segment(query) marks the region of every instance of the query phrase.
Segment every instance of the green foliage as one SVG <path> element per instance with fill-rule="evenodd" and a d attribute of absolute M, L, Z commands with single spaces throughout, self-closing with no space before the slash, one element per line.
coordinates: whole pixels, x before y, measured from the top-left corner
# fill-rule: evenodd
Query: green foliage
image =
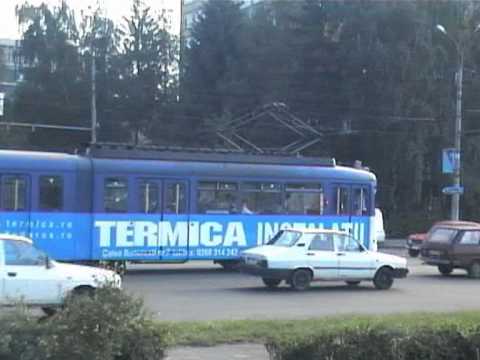
<path fill-rule="evenodd" d="M 73 297 L 68 300 L 65 308 L 53 317 L 41 320 L 33 317 L 24 309 L 2 316 L 0 332 L 0 358 L 10 360 L 76 359 L 81 360 L 147 360 L 162 359 L 168 338 L 168 331 L 163 327 L 155 326 L 148 318 L 144 312 L 142 302 L 127 295 L 116 289 L 105 288 L 97 290 L 93 297 L 84 296 L 80 297 Z"/>
<path fill-rule="evenodd" d="M 340 334 L 349 333 L 358 329 L 379 329 L 383 330 L 390 329 L 400 332 L 417 332 L 421 333 L 427 329 L 439 329 L 450 328 L 473 329 L 480 323 L 480 312 L 471 311 L 469 312 L 443 313 L 416 313 L 375 316 L 337 316 L 303 320 L 236 320 L 197 322 L 160 322 L 160 326 L 166 326 L 171 330 L 172 345 L 211 345 L 224 343 L 243 342 L 268 343 L 284 344 L 301 340 L 315 339 L 316 336 L 324 334 Z"/>
<path fill-rule="evenodd" d="M 341 360 L 368 359 L 373 360 L 428 359 L 463 360 L 476 358 L 479 350 L 478 337 L 480 333 L 478 327 L 470 328 L 451 326 L 444 326 L 437 328 L 430 326 L 413 330 L 398 329 L 394 326 L 386 328 L 377 326 L 373 327 L 366 327 L 360 326 L 356 328 L 337 332 L 324 332 L 309 338 L 296 339 L 270 342 L 267 346 L 273 359 L 278 360 L 300 359 L 304 360 L 323 359 Z"/>

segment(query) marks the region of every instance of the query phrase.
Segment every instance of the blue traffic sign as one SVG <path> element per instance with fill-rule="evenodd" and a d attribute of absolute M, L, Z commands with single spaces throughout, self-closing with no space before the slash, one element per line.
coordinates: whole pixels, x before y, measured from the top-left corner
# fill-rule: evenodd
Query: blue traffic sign
<path fill-rule="evenodd" d="M 449 195 L 458 194 L 463 194 L 464 192 L 464 188 L 461 186 L 447 186 L 449 187 L 445 187 L 442 189 L 442 193 Z"/>
<path fill-rule="evenodd" d="M 460 164 L 460 152 L 455 148 L 446 148 L 448 149 L 443 149 L 442 156 L 442 172 L 445 174 L 450 174 L 455 173 L 455 171 L 459 168 Z"/>

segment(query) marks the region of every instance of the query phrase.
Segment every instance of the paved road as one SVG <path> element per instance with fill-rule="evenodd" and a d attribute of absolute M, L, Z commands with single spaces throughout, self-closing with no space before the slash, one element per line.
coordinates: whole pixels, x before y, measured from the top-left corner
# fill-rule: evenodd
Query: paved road
<path fill-rule="evenodd" d="M 312 288 L 302 293 L 291 291 L 287 285 L 274 290 L 264 288 L 260 279 L 241 274 L 225 272 L 217 266 L 209 263 L 190 263 L 183 265 L 133 265 L 124 280 L 126 290 L 144 298 L 146 306 L 158 319 L 169 320 L 261 319 L 301 319 L 341 314 L 370 314 L 424 311 L 448 311 L 474 309 L 479 309 L 478 295 L 480 291 L 480 281 L 467 278 L 464 272 L 456 271 L 451 277 L 443 277 L 438 274 L 436 268 L 422 265 L 419 259 L 409 259 L 410 276 L 406 279 L 397 280 L 390 291 L 376 291 L 371 283 L 364 282 L 357 288 L 350 288 L 340 282 L 330 283 L 323 282 L 314 284 Z"/>

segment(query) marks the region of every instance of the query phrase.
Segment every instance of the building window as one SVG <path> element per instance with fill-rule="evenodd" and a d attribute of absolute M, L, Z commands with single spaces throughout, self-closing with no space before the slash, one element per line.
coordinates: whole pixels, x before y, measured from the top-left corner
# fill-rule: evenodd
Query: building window
<path fill-rule="evenodd" d="M 123 213 L 128 211 L 128 185 L 126 179 L 122 178 L 105 178 L 104 197 L 104 208 L 106 212 L 117 213 Z"/>
<path fill-rule="evenodd" d="M 242 184 L 242 213 L 265 214 L 281 214 L 285 212 L 282 204 L 282 189 L 280 184 L 276 183 L 258 183 L 250 182 Z"/>
<path fill-rule="evenodd" d="M 288 214 L 317 215 L 324 215 L 324 194 L 322 186 L 319 184 L 288 184 L 285 189 L 286 195 L 285 207 Z"/>
<path fill-rule="evenodd" d="M 61 176 L 40 176 L 39 181 L 39 207 L 41 210 L 52 211 L 61 211 L 63 208 L 63 180 Z"/>
<path fill-rule="evenodd" d="M 12 211 L 22 211 L 26 210 L 27 188 L 26 183 L 26 179 L 21 176 L 3 176 L 2 179 L 2 186 L 1 197 L 2 209 Z"/>
<path fill-rule="evenodd" d="M 204 182 L 199 182 L 197 194 L 197 208 L 199 213 L 208 214 L 223 214 L 238 213 L 237 205 L 238 193 L 238 186 L 236 183 L 226 182 L 212 182 L 202 181 Z"/>

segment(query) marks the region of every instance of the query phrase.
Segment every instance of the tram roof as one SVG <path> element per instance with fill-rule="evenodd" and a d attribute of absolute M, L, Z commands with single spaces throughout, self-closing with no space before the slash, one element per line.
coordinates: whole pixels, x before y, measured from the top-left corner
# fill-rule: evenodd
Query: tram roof
<path fill-rule="evenodd" d="M 363 181 L 372 182 L 376 179 L 374 174 L 366 170 L 336 165 L 334 159 L 306 158 L 277 156 L 211 153 L 200 153 L 196 154 L 174 151 L 151 154 L 146 152 L 131 154 L 127 157 L 125 152 L 119 151 L 96 151 L 90 156 L 85 156 L 62 153 L 12 150 L 0 150 L 0 162 L 3 168 L 8 168 L 13 170 L 42 171 L 73 171 L 80 168 L 88 168 L 91 161 L 95 164 L 96 171 L 120 174 L 127 173 L 150 174 L 157 170 L 166 176 L 190 176 L 219 177 L 223 176 L 240 177 L 247 177 L 289 178 L 316 178 L 324 176 L 333 179 Z"/>

